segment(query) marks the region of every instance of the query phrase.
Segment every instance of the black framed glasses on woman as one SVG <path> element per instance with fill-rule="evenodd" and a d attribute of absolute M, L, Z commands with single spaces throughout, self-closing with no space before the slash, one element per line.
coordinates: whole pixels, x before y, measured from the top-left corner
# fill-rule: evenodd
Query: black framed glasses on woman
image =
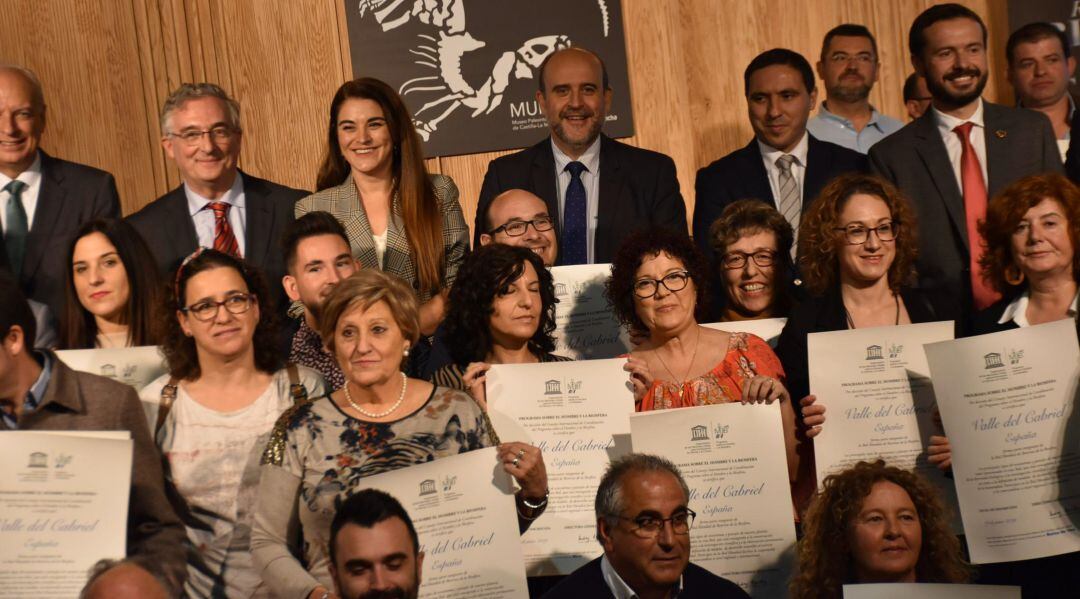
<path fill-rule="evenodd" d="M 869 227 L 859 224 L 851 224 L 844 227 L 837 227 L 833 229 L 839 232 L 843 232 L 847 244 L 852 245 L 861 245 L 866 243 L 871 233 L 876 234 L 879 240 L 885 242 L 895 240 L 899 233 L 900 225 L 899 221 L 892 221 L 890 222 L 881 224 L 875 227 Z"/>
<path fill-rule="evenodd" d="M 255 294 L 234 294 L 221 301 L 206 300 L 180 309 L 183 312 L 191 315 L 198 320 L 203 321 L 209 321 L 215 318 L 219 312 L 220 307 L 224 307 L 230 314 L 238 315 L 247 312 L 256 300 Z"/>
<path fill-rule="evenodd" d="M 671 292 L 675 292 L 680 291 L 685 288 L 690 277 L 689 271 L 684 270 L 672 272 L 666 275 L 661 279 L 643 278 L 637 280 L 634 284 L 634 292 L 636 296 L 643 299 L 653 297 L 656 293 L 661 285 Z"/>
<path fill-rule="evenodd" d="M 489 235 L 494 235 L 500 232 L 505 232 L 506 235 L 513 237 L 522 236 L 530 225 L 538 232 L 550 231 L 553 227 L 553 219 L 549 216 L 542 216 L 527 221 L 515 220 L 507 223 L 490 231 Z"/>
<path fill-rule="evenodd" d="M 748 260 L 752 260 L 757 266 L 763 268 L 772 266 L 776 263 L 777 252 L 770 250 L 761 250 L 751 253 L 737 251 L 727 252 L 721 259 L 721 264 L 724 269 L 731 270 L 743 269 L 747 265 Z"/>
<path fill-rule="evenodd" d="M 642 515 L 635 518 L 631 518 L 614 514 L 610 516 L 633 524 L 632 532 L 642 538 L 654 538 L 658 536 L 666 522 L 670 522 L 673 534 L 687 535 L 692 526 L 697 513 L 687 508 L 683 511 L 678 512 L 667 518 L 661 518 L 654 516 Z"/>

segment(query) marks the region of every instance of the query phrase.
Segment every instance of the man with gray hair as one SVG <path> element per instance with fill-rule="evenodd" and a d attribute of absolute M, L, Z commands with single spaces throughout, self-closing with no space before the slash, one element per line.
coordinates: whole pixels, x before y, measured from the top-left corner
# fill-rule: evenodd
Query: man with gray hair
<path fill-rule="evenodd" d="M 168 96 L 161 112 L 162 145 L 167 155 L 174 161 L 182 181 L 181 185 L 148 205 L 128 219 L 149 244 L 163 276 L 168 276 L 184 258 L 200 246 L 216 249 L 236 256 L 261 269 L 278 294 L 278 306 L 285 306 L 282 288 L 277 283 L 285 273 L 279 243 L 286 226 L 293 220 L 295 202 L 309 193 L 257 178 L 239 170 L 238 162 L 243 134 L 238 103 L 217 85 L 210 83 L 185 83 Z"/>
<path fill-rule="evenodd" d="M 46 125 L 46 107 L 43 89 L 36 75 L 28 69 L 13 65 L 0 65 L 0 222 L 3 242 L 0 246 L 0 267 L 12 271 L 26 297 L 48 306 L 52 314 L 63 314 L 65 274 L 72 266 L 65 263 L 69 239 L 85 222 L 98 218 L 121 217 L 119 199 L 113 175 L 101 170 L 52 157 L 40 149 L 40 141 Z"/>
<path fill-rule="evenodd" d="M 623 599 L 680 599 L 706 598 L 721 599 L 748 598 L 748 594 L 735 583 L 719 577 L 689 562 L 690 548 L 689 530 L 696 514 L 688 507 L 689 490 L 677 467 L 665 458 L 647 454 L 630 454 L 612 462 L 600 482 L 596 498 L 597 538 L 603 547 L 604 555 L 580 568 L 546 594 L 545 598 L 580 597 Z"/>
<path fill-rule="evenodd" d="M 169 599 L 170 595 L 168 579 L 160 570 L 155 562 L 137 556 L 121 560 L 103 559 L 96 563 L 91 570 L 87 581 L 78 599 Z"/>

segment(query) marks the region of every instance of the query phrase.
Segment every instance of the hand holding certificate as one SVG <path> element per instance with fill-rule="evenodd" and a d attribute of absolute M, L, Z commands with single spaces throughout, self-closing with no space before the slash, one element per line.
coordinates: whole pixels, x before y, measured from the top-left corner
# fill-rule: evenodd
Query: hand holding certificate
<path fill-rule="evenodd" d="M 511 479 L 503 471 L 494 448 L 486 448 L 364 478 L 361 482 L 362 487 L 379 489 L 395 497 L 407 511 L 414 525 L 424 557 L 419 596 L 424 599 L 436 599 L 470 597 L 528 597 L 526 579 Z"/>
<path fill-rule="evenodd" d="M 795 536 L 787 463 L 779 403 L 766 405 L 725 404 L 633 414 L 630 419 L 634 451 L 664 456 L 677 465 L 690 488 L 689 507 L 697 512 L 691 535 L 691 562 L 737 583 L 756 597 L 787 597 L 787 581 L 791 573 L 784 554 L 794 546 Z"/>
<path fill-rule="evenodd" d="M 608 264 L 592 264 L 589 265 L 561 266 L 550 268 L 554 281 L 556 299 L 560 300 L 556 307 L 556 348 L 554 353 L 576 359 L 611 358 L 628 352 L 630 347 L 629 338 L 612 312 L 604 295 L 604 287 L 612 266 Z"/>
<path fill-rule="evenodd" d="M 1075 321 L 1062 321 L 925 346 L 942 417 L 952 448 L 952 466 L 972 562 L 989 563 L 1030 559 L 1080 551 L 1080 487 L 1077 483 L 1080 467 L 1080 412 L 1076 411 L 1080 360 Z"/>
<path fill-rule="evenodd" d="M 132 459 L 132 442 L 125 433 L 86 433 L 0 432 L 0 597 L 77 597 L 86 581 L 89 568 L 102 558 L 122 559 L 125 555 L 127 519 Z"/>
<path fill-rule="evenodd" d="M 529 575 L 568 574 L 597 556 L 601 550 L 595 539 L 594 501 L 598 482 L 611 459 L 629 452 L 629 416 L 634 410 L 633 396 L 627 388 L 622 359 L 510 365 L 493 365 L 487 375 L 487 396 L 491 421 L 501 439 L 528 442 L 544 450 L 551 496 L 547 512 L 522 537 Z"/>

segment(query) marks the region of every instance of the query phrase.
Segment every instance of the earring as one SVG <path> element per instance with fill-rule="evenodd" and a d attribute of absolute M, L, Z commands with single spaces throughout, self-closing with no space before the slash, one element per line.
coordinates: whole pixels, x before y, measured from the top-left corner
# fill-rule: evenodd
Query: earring
<path fill-rule="evenodd" d="M 1024 273 L 1014 264 L 1005 269 L 1004 278 L 1007 283 L 1013 286 L 1020 286 L 1024 281 Z"/>
<path fill-rule="evenodd" d="M 404 357 L 408 357 L 409 355 L 409 347 L 410 346 L 406 345 L 403 350 L 403 355 Z"/>

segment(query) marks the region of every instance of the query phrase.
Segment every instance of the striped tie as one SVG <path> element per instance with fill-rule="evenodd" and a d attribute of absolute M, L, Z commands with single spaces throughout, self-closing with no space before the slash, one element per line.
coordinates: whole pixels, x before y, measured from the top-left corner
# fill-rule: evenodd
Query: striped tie
<path fill-rule="evenodd" d="M 780 212 L 791 225 L 794 232 L 793 244 L 791 250 L 792 260 L 796 257 L 802 198 L 798 183 L 792 172 L 792 164 L 797 160 L 794 156 L 786 154 L 779 157 L 775 163 L 779 170 L 778 186 L 779 190 L 778 204 Z"/>
<path fill-rule="evenodd" d="M 230 208 L 230 204 L 223 202 L 212 202 L 207 205 L 214 212 L 215 222 L 215 236 L 213 249 L 236 257 L 241 258 L 238 244 L 227 216 Z"/>

